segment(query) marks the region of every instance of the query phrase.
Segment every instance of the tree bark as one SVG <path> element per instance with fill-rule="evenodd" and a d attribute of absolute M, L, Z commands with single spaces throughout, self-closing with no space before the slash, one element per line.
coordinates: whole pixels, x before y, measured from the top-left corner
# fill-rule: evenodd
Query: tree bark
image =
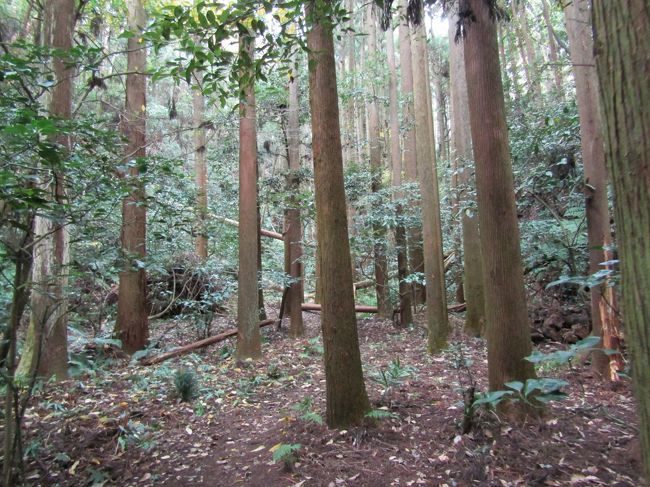
<path fill-rule="evenodd" d="M 561 67 L 559 63 L 558 47 L 553 30 L 551 15 L 550 9 L 547 0 L 542 0 L 542 11 L 547 31 L 549 50 L 549 59 L 556 91 L 559 97 L 563 97 L 564 92 L 563 87 L 563 79 Z"/>
<path fill-rule="evenodd" d="M 195 178 L 197 191 L 197 213 L 198 225 L 195 243 L 195 251 L 197 256 L 204 262 L 208 257 L 206 223 L 208 208 L 207 194 L 206 137 L 206 130 L 204 125 L 204 97 L 202 91 L 202 83 L 203 75 L 198 71 L 195 75 L 196 85 L 195 89 L 192 94 L 193 108 L 193 119 L 194 131 L 193 135 L 194 147 Z"/>
<path fill-rule="evenodd" d="M 127 0 L 127 21 L 129 30 L 136 34 L 128 39 L 127 68 L 129 72 L 126 82 L 126 99 L 125 134 L 128 139 L 126 151 L 126 160 L 129 168 L 124 175 L 125 181 L 132 187 L 131 193 L 123 200 L 121 241 L 124 266 L 119 276 L 119 294 L 115 335 L 122 341 L 123 349 L 128 353 L 132 353 L 145 347 L 148 337 L 148 316 L 146 278 L 143 261 L 146 255 L 146 201 L 144 185 L 140 178 L 139 163 L 146 155 L 146 75 L 137 73 L 144 73 L 146 69 L 146 49 L 140 34 L 147 22 L 146 13 L 141 0 Z"/>
<path fill-rule="evenodd" d="M 299 83 L 297 67 L 297 61 L 294 57 L 295 71 L 292 71 L 289 88 L 288 125 L 287 130 L 289 169 L 289 175 L 290 207 L 287 212 L 287 220 L 288 224 L 286 235 L 289 247 L 289 272 L 293 281 L 290 286 L 288 298 L 290 317 L 290 334 L 294 337 L 300 337 L 304 335 L 304 330 L 301 305 L 304 300 L 304 290 L 302 274 L 302 227 L 299 203 L 297 195 L 300 189 L 299 185 L 300 158 Z"/>
<path fill-rule="evenodd" d="M 322 11 L 332 6 L 330 1 L 307 4 L 308 18 L 311 22 L 307 37 L 310 70 L 309 79 L 312 122 L 315 196 L 319 257 L 321 261 L 322 313 L 321 319 L 323 336 L 326 385 L 326 418 L 328 426 L 336 428 L 359 424 L 370 407 L 363 379 L 354 305 L 353 290 L 347 225 L 337 89 L 332 26 L 327 13 Z"/>
<path fill-rule="evenodd" d="M 30 322 L 23 352 L 16 375 L 31 376 L 34 372 L 47 379 L 53 375 L 59 380 L 66 379 L 68 370 L 67 339 L 67 293 L 70 244 L 68 228 L 53 215 L 39 215 L 35 216 L 34 231 L 31 307 Z M 72 48 L 74 24 L 74 3 L 69 0 L 57 0 L 46 3 L 44 11 L 46 18 L 45 41 L 48 47 L 66 52 Z M 65 59 L 55 56 L 51 64 L 56 82 L 50 96 L 49 111 L 52 116 L 67 119 L 71 118 L 74 68 L 67 65 Z M 65 203 L 66 197 L 63 172 L 56 168 L 42 187 L 54 203 L 53 208 Z M 58 136 L 57 141 L 67 155 L 71 149 L 71 139 L 67 136 Z"/>
<path fill-rule="evenodd" d="M 418 182 L 417 163 L 417 145 L 416 141 L 413 96 L 413 74 L 411 44 L 411 30 L 406 19 L 406 12 L 407 0 L 401 0 L 400 5 L 399 43 L 400 55 L 400 70 L 402 83 L 401 90 L 403 97 L 403 104 L 402 123 L 404 127 L 403 162 L 404 166 L 406 183 L 414 183 Z M 422 245 L 422 235 L 421 228 L 412 226 L 408 230 L 408 253 L 411 273 L 424 273 L 424 259 Z M 425 287 L 416 282 L 413 286 L 414 300 L 415 304 L 424 304 L 426 297 Z"/>
<path fill-rule="evenodd" d="M 488 2 L 484 0 L 464 0 L 476 19 L 468 25 L 464 51 L 474 157 L 476 168 L 480 237 L 483 260 L 487 331 L 489 384 L 490 390 L 504 390 L 504 383 L 513 380 L 524 381 L 535 376 L 533 364 L 523 359 L 532 351 L 526 304 L 521 257 L 519 245 L 519 231 L 515 204 L 513 178 L 511 163 L 498 49 L 496 24 L 490 13 Z"/>
<path fill-rule="evenodd" d="M 459 213 L 462 227 L 463 265 L 463 297 L 467 307 L 465 326 L 465 332 L 474 336 L 483 334 L 485 322 L 482 259 L 480 244 L 478 217 L 473 210 L 474 202 L 470 200 L 475 184 L 473 173 L 470 119 L 465 70 L 464 50 L 462 42 L 453 42 L 458 16 L 450 17 L 450 46 L 449 57 L 450 61 L 451 153 L 457 175 L 457 209 L 455 213 Z"/>
<path fill-rule="evenodd" d="M 239 53 L 244 65 L 241 70 L 240 87 L 240 116 L 239 137 L 240 141 L 239 160 L 239 262 L 238 285 L 238 317 L 237 360 L 256 359 L 261 358 L 261 337 L 258 325 L 259 313 L 258 270 L 258 249 L 259 241 L 258 234 L 257 167 L 257 143 L 253 61 L 254 57 L 254 38 L 247 34 L 239 34 Z"/>
<path fill-rule="evenodd" d="M 418 179 L 422 201 L 422 217 L 425 279 L 426 279 L 426 314 L 428 330 L 428 353 L 437 353 L 446 347 L 450 327 L 448 322 L 446 293 L 438 185 L 436 170 L 435 145 L 428 72 L 428 60 L 424 24 L 414 27 L 412 39 L 412 55 L 415 119 L 415 129 L 417 144 L 417 157 Z"/>
<path fill-rule="evenodd" d="M 592 274 L 602 269 L 601 262 L 610 261 L 612 240 L 607 190 L 608 180 L 605 158 L 602 121 L 598 96 L 598 79 L 595 65 L 589 0 L 573 0 L 565 9 L 566 24 L 576 87 L 576 96 L 579 114 L 585 182 L 586 212 L 589 252 L 589 272 Z M 603 347 L 616 350 L 620 350 L 620 338 L 619 325 L 614 308 L 616 304 L 615 295 L 611 286 L 605 284 L 591 289 L 592 334 L 601 338 Z M 623 369 L 622 355 L 609 355 L 594 352 L 593 357 L 594 370 L 601 377 L 607 380 L 618 380 L 617 372 Z"/>
<path fill-rule="evenodd" d="M 392 184 L 394 188 L 399 188 L 402 184 L 402 157 L 400 147 L 400 132 L 398 108 L 397 75 L 394 44 L 394 34 L 392 26 L 389 26 L 386 35 L 388 69 L 389 73 L 389 122 Z M 405 196 L 401 190 L 397 190 L 393 197 L 399 202 L 396 206 L 396 213 L 395 242 L 397 257 L 400 322 L 400 326 L 405 327 L 413 323 L 412 302 L 412 294 L 409 286 L 405 280 L 408 275 L 407 240 L 405 227 L 402 221 L 403 215 L 403 209 L 400 201 Z"/>
<path fill-rule="evenodd" d="M 380 142 L 379 109 L 377 101 L 378 95 L 378 87 L 375 82 L 371 82 L 370 87 L 371 93 L 367 104 L 371 179 L 371 191 L 375 194 L 373 205 L 373 213 L 380 212 L 381 204 L 377 195 L 381 190 L 382 168 L 382 150 Z M 387 264 L 385 243 L 386 233 L 384 227 L 374 222 L 372 231 L 373 239 L 374 271 L 375 277 L 375 290 L 379 315 L 384 318 L 390 317 L 392 311 L 388 295 L 387 278 Z M 377 42 L 375 8 L 374 3 L 369 3 L 367 9 L 368 53 L 373 57 L 377 55 Z M 375 79 L 374 72 L 370 79 Z M 370 65 L 375 66 L 375 62 Z"/>
<path fill-rule="evenodd" d="M 646 477 L 650 476 L 650 360 L 650 224 L 650 91 L 650 6 L 647 0 L 623 0 L 616 2 L 605 0 L 592 0 L 595 34 L 596 62 L 600 83 L 601 104 L 605 129 L 606 157 L 614 188 L 618 244 L 622 273 L 622 295 L 628 342 L 631 352 L 635 392 L 638 402 L 642 461 L 645 467 Z"/>

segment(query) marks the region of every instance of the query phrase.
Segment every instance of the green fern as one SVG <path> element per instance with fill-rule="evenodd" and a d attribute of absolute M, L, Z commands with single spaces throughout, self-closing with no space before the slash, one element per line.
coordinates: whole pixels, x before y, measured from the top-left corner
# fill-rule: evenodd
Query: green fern
<path fill-rule="evenodd" d="M 295 453 L 301 448 L 301 444 L 280 444 L 272 449 L 273 456 L 272 457 L 274 463 L 280 462 L 284 462 L 284 469 L 287 471 L 292 471 L 297 458 Z"/>
<path fill-rule="evenodd" d="M 384 409 L 373 409 L 365 414 L 365 417 L 378 420 L 398 418 L 398 415 L 394 413 Z"/>

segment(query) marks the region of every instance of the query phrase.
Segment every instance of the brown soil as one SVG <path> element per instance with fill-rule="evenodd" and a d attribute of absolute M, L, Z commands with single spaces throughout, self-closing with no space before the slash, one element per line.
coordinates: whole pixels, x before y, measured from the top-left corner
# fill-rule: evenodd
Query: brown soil
<path fill-rule="evenodd" d="M 181 357 L 156 366 L 144 367 L 120 359 L 92 375 L 45 387 L 34 398 L 25 418 L 25 485 L 200 486 L 389 486 L 478 485 L 485 486 L 586 485 L 633 486 L 641 484 L 635 407 L 628 381 L 609 386 L 594 380 L 587 363 L 544 371 L 544 375 L 569 380 L 568 399 L 551 404 L 541 417 L 511 422 L 488 411 L 479 411 L 470 434 L 460 434 L 463 415 L 462 392 L 471 383 L 468 375 L 453 365 L 471 359 L 470 371 L 480 391 L 486 387 L 486 355 L 484 342 L 454 333 L 454 350 L 433 358 L 426 354 L 426 342 L 419 328 L 397 331 L 391 323 L 374 318 L 358 320 L 367 389 L 375 407 L 394 414 L 390 417 L 369 422 L 364 427 L 338 432 L 304 418 L 293 406 L 311 397 L 313 412 L 324 416 L 324 379 L 317 335 L 319 330 L 318 314 L 304 314 L 308 339 L 290 340 L 284 331 L 265 329 L 264 359 L 257 363 L 237 364 L 225 354 L 232 349 L 216 345 L 197 355 Z M 173 374 L 180 366 L 195 371 L 200 389 L 192 403 L 180 403 L 175 394 Z M 372 377 L 399 356 L 402 369 L 412 368 L 412 374 L 386 392 Z M 166 345 L 186 343 L 194 339 L 190 329 L 167 322 L 154 325 L 153 336 L 164 334 Z M 300 444 L 292 460 L 274 463 L 271 449 L 279 444 Z M 547 344 L 540 348 L 558 348 Z"/>

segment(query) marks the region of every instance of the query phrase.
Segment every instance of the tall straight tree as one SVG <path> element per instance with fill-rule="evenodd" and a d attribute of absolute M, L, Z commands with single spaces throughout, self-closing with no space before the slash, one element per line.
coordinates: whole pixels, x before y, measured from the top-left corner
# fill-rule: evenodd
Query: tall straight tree
<path fill-rule="evenodd" d="M 318 256 L 321 262 L 322 310 L 322 324 L 326 386 L 326 419 L 329 427 L 347 427 L 361 422 L 370 407 L 363 379 L 355 313 L 346 212 L 335 61 L 331 17 L 327 11 L 333 6 L 331 0 L 310 2 L 307 6 L 307 15 L 310 25 L 307 37 L 310 71 L 309 80 L 312 127 Z"/>
<path fill-rule="evenodd" d="M 206 154 L 206 129 L 204 123 L 205 100 L 202 91 L 202 74 L 197 72 L 195 75 L 196 86 L 192 94 L 193 108 L 193 118 L 194 132 L 193 136 L 194 146 L 195 179 L 196 183 L 197 197 L 196 203 L 198 220 L 198 226 L 195 244 L 195 250 L 196 254 L 201 260 L 205 261 L 208 257 L 206 223 L 208 206 L 207 197 L 207 177 Z"/>
<path fill-rule="evenodd" d="M 576 87 L 576 97 L 579 110 L 586 197 L 586 214 L 589 250 L 589 272 L 593 274 L 602 269 L 601 263 L 614 259 L 611 250 L 612 240 L 608 200 L 608 178 L 606 166 L 602 124 L 598 91 L 598 79 L 595 65 L 589 0 L 574 0 L 565 7 L 566 26 L 571 49 L 570 50 Z M 620 349 L 619 325 L 615 310 L 616 298 L 612 287 L 604 283 L 591 288 L 591 308 L 592 334 L 600 337 L 604 348 L 616 350 Z M 618 378 L 617 372 L 623 367 L 621 354 L 608 355 L 594 352 L 593 363 L 596 373 L 606 379 L 614 380 Z"/>
<path fill-rule="evenodd" d="M 259 229 L 257 187 L 257 147 L 254 62 L 254 53 L 255 43 L 253 35 L 248 33 L 241 33 L 239 39 L 239 53 L 241 66 L 240 79 L 240 97 L 239 112 L 240 118 L 239 135 L 239 246 L 238 299 L 238 317 L 237 356 L 238 360 L 261 358 L 261 337 L 258 323 L 260 314 L 259 307 L 258 276 Z"/>
<path fill-rule="evenodd" d="M 407 8 L 408 0 L 400 0 L 399 48 L 400 54 L 401 92 L 404 98 L 403 103 L 402 123 L 404 127 L 403 152 L 403 160 L 406 183 L 416 183 L 418 179 L 417 166 L 417 147 L 415 129 L 415 121 L 413 99 L 413 74 L 410 29 L 407 18 Z M 422 246 L 422 235 L 421 228 L 410 226 L 408 233 L 408 254 L 411 273 L 424 273 L 424 260 Z M 425 287 L 418 283 L 414 283 L 414 303 L 423 304 L 426 299 Z"/>
<path fill-rule="evenodd" d="M 549 61 L 551 69 L 553 73 L 553 78 L 556 92 L 559 96 L 563 96 L 563 77 L 561 67 L 559 60 L 558 47 L 553 28 L 550 8 L 547 0 L 542 0 L 542 12 L 547 32 L 549 51 Z"/>
<path fill-rule="evenodd" d="M 69 255 L 70 248 L 68 228 L 57 221 L 56 215 L 36 215 L 34 222 L 34 239 L 32 277 L 31 312 L 28 333 L 17 374 L 26 375 L 36 372 L 43 377 L 55 376 L 60 380 L 66 378 L 68 369 L 67 338 L 67 294 Z M 51 0 L 45 3 L 45 41 L 48 47 L 65 52 L 72 48 L 75 13 L 74 1 L 69 0 Z M 52 116 L 67 119 L 71 118 L 74 68 L 68 65 L 67 60 L 59 55 L 53 58 L 52 66 L 56 82 L 50 95 L 49 111 Z M 63 175 L 59 169 L 55 169 L 54 177 L 47 177 L 43 187 L 53 202 L 63 204 L 66 198 Z M 69 136 L 60 136 L 56 141 L 66 154 L 72 149 Z"/>
<path fill-rule="evenodd" d="M 471 202 L 468 195 L 472 193 L 475 183 L 472 174 L 472 157 L 471 134 L 463 44 L 454 41 L 458 17 L 452 15 L 449 20 L 449 30 L 450 48 L 449 52 L 450 74 L 451 154 L 456 175 L 456 184 L 457 210 L 460 214 L 462 230 L 463 264 L 463 294 L 467 309 L 465 327 L 465 331 L 471 335 L 479 335 L 484 333 L 484 301 L 482 259 L 479 235 L 479 227 L 478 214 L 470 207 Z"/>
<path fill-rule="evenodd" d="M 437 176 L 430 87 L 428 72 L 428 61 L 426 35 L 424 24 L 414 26 L 412 40 L 412 56 L 415 120 L 415 129 L 417 144 L 417 158 L 418 180 L 421 197 L 425 279 L 426 283 L 426 312 L 428 331 L 428 349 L 431 354 L 441 351 L 446 345 L 450 327 L 448 322 L 444 266 L 438 184 Z M 420 4 L 422 18 L 424 18 L 423 4 Z"/>
<path fill-rule="evenodd" d="M 465 63 L 474 158 L 475 162 L 481 247 L 483 259 L 485 300 L 486 307 L 489 386 L 491 390 L 504 389 L 504 383 L 513 380 L 524 381 L 535 376 L 533 365 L 524 359 L 532 350 L 526 304 L 515 197 L 499 57 L 495 13 L 489 10 L 495 6 L 490 0 L 462 0 L 461 11 L 472 14 L 466 17 Z"/>
<path fill-rule="evenodd" d="M 625 317 L 628 342 L 632 353 L 633 378 L 638 404 L 642 460 L 647 478 L 650 478 L 650 176 L 650 45 L 650 3 L 646 0 L 622 0 L 618 2 L 607 0 L 592 0 L 596 47 L 596 62 L 600 83 L 601 103 L 605 129 L 606 157 L 614 188 L 618 244 L 622 273 L 623 312 Z"/>
<path fill-rule="evenodd" d="M 381 189 L 382 169 L 382 150 L 380 140 L 380 131 L 378 99 L 378 92 L 379 87 L 376 82 L 371 82 L 371 88 L 370 98 L 367 105 L 370 158 L 371 182 L 371 190 L 375 195 L 373 206 L 374 213 L 380 211 L 379 193 Z M 385 231 L 382 226 L 377 223 L 373 223 L 373 239 L 374 267 L 376 296 L 379 315 L 384 318 L 389 318 L 392 312 L 388 295 L 387 276 L 387 264 L 385 242 Z M 366 25 L 367 31 L 369 64 L 372 70 L 376 69 L 377 51 L 377 22 L 376 15 L 377 7 L 372 2 L 367 5 Z M 373 81 L 375 76 L 370 76 Z"/>
<path fill-rule="evenodd" d="M 392 183 L 393 187 L 398 188 L 402 185 L 402 156 L 400 148 L 400 135 L 396 60 L 395 59 L 394 37 L 393 26 L 389 24 L 386 34 L 387 55 L 389 78 L 389 125 Z M 412 303 L 412 294 L 406 281 L 408 274 L 407 245 L 406 231 L 402 220 L 403 216 L 403 209 L 400 200 L 404 197 L 403 192 L 397 190 L 394 196 L 397 201 L 396 210 L 395 244 L 397 256 L 400 321 L 400 326 L 407 326 L 413 322 Z"/>
<path fill-rule="evenodd" d="M 289 271 L 292 281 L 290 285 L 288 298 L 290 318 L 290 334 L 295 337 L 303 336 L 304 330 L 301 305 L 304 299 L 304 291 L 302 273 L 302 227 L 299 202 L 297 195 L 300 189 L 300 180 L 299 176 L 300 164 L 299 83 L 296 58 L 294 55 L 293 64 L 293 69 L 290 76 L 289 85 L 289 95 L 287 133 L 287 142 L 288 146 L 290 206 L 287 212 L 287 228 L 285 237 L 288 241 Z"/>
<path fill-rule="evenodd" d="M 146 25 L 147 18 L 142 0 L 127 0 L 127 23 L 130 32 L 134 34 L 128 38 L 126 93 L 126 109 L 124 125 L 124 131 L 128 141 L 126 149 L 126 161 L 129 169 L 122 175 L 130 187 L 130 194 L 123 200 L 122 213 L 121 245 L 124 262 L 122 270 L 119 275 L 119 294 L 115 334 L 122 342 L 124 351 L 132 353 L 145 347 L 148 336 L 148 321 L 146 275 L 142 263 L 146 253 L 146 198 L 144 185 L 140 177 L 141 160 L 146 156 L 146 65 L 146 47 L 140 34 Z"/>

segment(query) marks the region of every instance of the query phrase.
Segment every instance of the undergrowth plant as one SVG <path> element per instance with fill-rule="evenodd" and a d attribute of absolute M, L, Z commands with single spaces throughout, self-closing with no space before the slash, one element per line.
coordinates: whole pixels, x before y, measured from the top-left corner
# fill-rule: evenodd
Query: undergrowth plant
<path fill-rule="evenodd" d="M 293 405 L 292 408 L 293 409 L 301 414 L 299 418 L 305 421 L 314 423 L 320 425 L 324 424 L 322 416 L 313 410 L 313 396 L 307 395 L 298 403 Z"/>
<path fill-rule="evenodd" d="M 381 369 L 370 376 L 371 379 L 379 384 L 383 387 L 382 395 L 380 401 L 383 403 L 396 386 L 401 385 L 406 380 L 414 375 L 416 370 L 414 367 L 407 365 L 402 365 L 399 357 L 397 357 L 391 361 L 385 369 Z"/>
<path fill-rule="evenodd" d="M 288 444 L 280 443 L 271 448 L 273 463 L 283 462 L 284 471 L 291 472 L 294 470 L 295 464 L 297 461 L 297 456 L 296 452 L 301 448 L 301 444 Z"/>
<path fill-rule="evenodd" d="M 195 374 L 190 369 L 180 368 L 174 373 L 174 385 L 177 396 L 181 399 L 182 402 L 190 402 L 196 393 L 197 387 L 197 382 Z"/>

